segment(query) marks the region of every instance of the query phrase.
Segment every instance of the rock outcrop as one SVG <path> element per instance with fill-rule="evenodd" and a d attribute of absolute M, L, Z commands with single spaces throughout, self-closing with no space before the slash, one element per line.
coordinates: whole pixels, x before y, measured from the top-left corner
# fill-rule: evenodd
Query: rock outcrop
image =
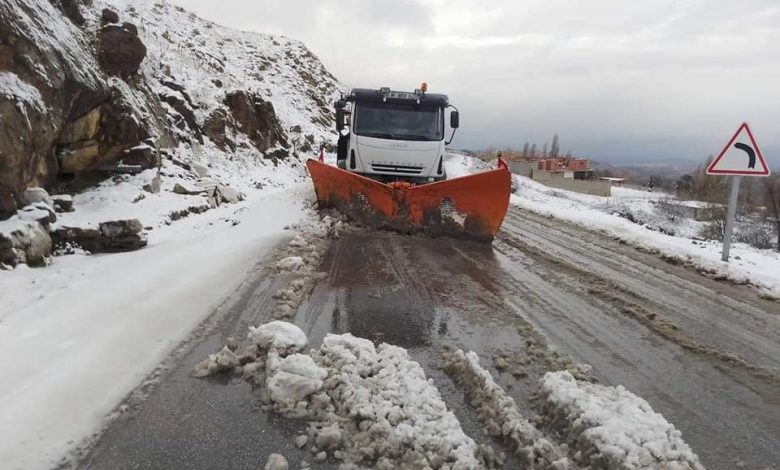
<path fill-rule="evenodd" d="M 9 196 L 31 186 L 44 186 L 55 181 L 59 171 L 59 165 L 52 149 L 60 131 L 66 124 L 87 114 L 106 98 L 108 89 L 90 49 L 86 37 L 54 4 L 44 0 L 5 0 L 0 3 L 0 113 L 3 117 L 0 127 L 0 188 L 1 212 L 7 214 L 13 205 Z M 58 3 L 64 9 L 79 6 L 72 2 Z"/>
<path fill-rule="evenodd" d="M 288 147 L 286 135 L 276 115 L 273 105 L 260 97 L 243 91 L 237 91 L 227 95 L 224 102 L 231 112 L 233 119 L 237 122 L 239 130 L 248 136 L 258 150 L 263 153 L 277 146 Z"/>

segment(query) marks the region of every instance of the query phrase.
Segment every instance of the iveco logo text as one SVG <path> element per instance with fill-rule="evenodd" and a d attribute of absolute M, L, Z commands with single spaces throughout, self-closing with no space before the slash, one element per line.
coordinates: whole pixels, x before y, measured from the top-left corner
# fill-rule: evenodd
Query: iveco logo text
<path fill-rule="evenodd" d="M 398 143 L 391 143 L 387 145 L 390 148 L 395 148 L 404 149 L 409 147 L 408 144 Z"/>

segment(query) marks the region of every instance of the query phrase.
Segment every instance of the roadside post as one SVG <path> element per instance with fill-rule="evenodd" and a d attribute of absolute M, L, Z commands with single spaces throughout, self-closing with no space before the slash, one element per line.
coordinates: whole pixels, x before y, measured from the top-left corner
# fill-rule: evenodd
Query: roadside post
<path fill-rule="evenodd" d="M 739 193 L 741 176 L 764 177 L 770 176 L 770 170 L 747 122 L 741 124 L 739 128 L 720 153 L 709 166 L 706 172 L 709 175 L 732 176 L 732 181 L 723 244 L 722 261 L 728 262 Z"/>

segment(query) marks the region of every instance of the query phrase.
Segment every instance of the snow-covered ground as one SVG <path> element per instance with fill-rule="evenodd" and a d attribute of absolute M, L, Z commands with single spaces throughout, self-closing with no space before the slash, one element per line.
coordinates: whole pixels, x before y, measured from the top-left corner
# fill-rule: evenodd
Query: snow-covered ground
<path fill-rule="evenodd" d="M 57 257 L 47 269 L 31 269 L 23 265 L 0 278 L 0 370 L 4 371 L 0 386 L 0 453 L 3 457 L 3 468 L 20 469 L 51 468 L 68 450 L 99 429 L 107 414 L 160 363 L 173 349 L 234 288 L 266 251 L 293 234 L 283 229 L 306 216 L 302 206 L 312 193 L 307 185 L 293 185 L 286 188 L 254 192 L 242 203 L 222 206 L 204 214 L 192 216 L 168 226 L 163 224 L 149 233 L 149 247 L 133 253 L 106 255 L 76 255 Z M 144 213 L 153 218 L 154 211 Z"/>
<path fill-rule="evenodd" d="M 514 175 L 513 187 L 517 189 L 511 198 L 511 204 L 533 212 L 571 222 L 592 229 L 601 231 L 610 236 L 621 240 L 633 246 L 673 258 L 713 276 L 753 285 L 768 296 L 780 298 L 780 253 L 769 250 L 760 250 L 743 243 L 733 243 L 731 249 L 731 261 L 727 263 L 721 261 L 722 242 L 694 240 L 701 223 L 689 220 L 677 220 L 674 236 L 659 232 L 659 226 L 663 226 L 664 216 L 658 208 L 658 203 L 674 199 L 671 195 L 617 187 L 613 187 L 613 196 L 609 198 L 587 195 L 548 187 L 525 177 Z M 484 162 L 459 154 L 450 154 L 446 162 L 448 175 L 460 176 L 489 168 Z M 642 215 L 644 220 L 634 223 L 619 214 L 623 208 Z"/>

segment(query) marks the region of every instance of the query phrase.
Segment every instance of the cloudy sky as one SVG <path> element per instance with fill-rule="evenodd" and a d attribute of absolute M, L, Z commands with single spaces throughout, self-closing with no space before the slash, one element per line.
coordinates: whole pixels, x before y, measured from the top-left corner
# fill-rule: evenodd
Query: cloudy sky
<path fill-rule="evenodd" d="M 749 121 L 766 157 L 776 166 L 780 163 L 780 3 L 776 0 L 664 0 L 642 1 L 608 0 L 502 0 L 496 1 L 456 0 L 174 0 L 202 16 L 231 27 L 290 36 L 304 41 L 335 75 L 348 86 L 390 86 L 396 89 L 414 89 L 425 79 L 433 91 L 447 93 L 462 113 L 462 126 L 455 145 L 465 148 L 520 146 L 527 141 L 541 145 L 559 132 L 562 149 L 610 162 L 657 162 L 680 159 L 699 160 L 719 151 L 742 121 Z"/>

